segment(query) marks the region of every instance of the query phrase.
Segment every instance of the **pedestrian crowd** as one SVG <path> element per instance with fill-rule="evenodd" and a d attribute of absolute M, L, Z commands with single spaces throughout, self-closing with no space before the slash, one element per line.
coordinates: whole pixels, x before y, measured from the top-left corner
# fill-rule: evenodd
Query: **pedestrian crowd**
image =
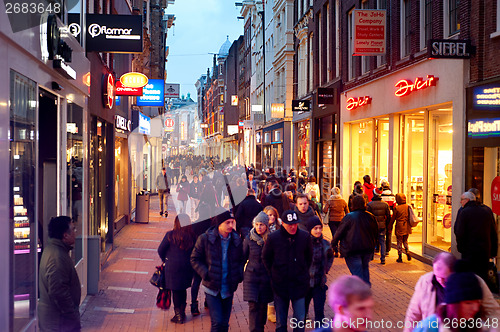
<path fill-rule="evenodd" d="M 156 180 L 162 215 L 168 213 L 164 206 L 170 192 L 170 176 L 177 176 L 176 183 L 177 200 L 181 202 L 172 230 L 166 233 L 158 249 L 159 256 L 164 263 L 164 288 L 171 290 L 174 309 L 173 324 L 186 323 L 187 289 L 191 288 L 190 312 L 193 317 L 200 315 L 198 296 L 200 287 L 205 295 L 204 307 L 209 311 L 212 331 L 228 331 L 234 293 L 243 282 L 243 299 L 248 303 L 250 331 L 263 331 L 268 320 L 276 323 L 276 331 L 286 331 L 290 326 L 295 331 L 304 331 L 306 326 L 323 331 L 365 331 L 373 314 L 374 299 L 371 290 L 369 265 L 377 253 L 383 265 L 391 247 L 393 230 L 397 241 L 398 262 L 403 264 L 403 253 L 411 261 L 408 239 L 414 225 L 414 214 L 403 193 L 393 194 L 387 181 L 383 180 L 379 187 L 372 184 L 370 176 L 363 177 L 364 183 L 356 182 L 347 202 L 341 195 L 338 187 L 332 187 L 329 198 L 322 200 L 316 178 L 302 171 L 298 177 L 295 170 L 276 172 L 272 168 L 258 174 L 253 166 L 216 169 L 224 164 L 210 159 L 203 169 L 206 160 L 169 159 Z M 493 297 L 488 273 L 491 258 L 496 256 L 498 243 L 495 220 L 490 208 L 480 202 L 473 190 L 462 194 L 462 207 L 458 213 L 454 229 L 462 259 L 457 261 L 451 253 L 442 252 L 434 258 L 433 271 L 421 276 L 407 310 L 404 331 L 459 331 L 451 321 L 489 322 L 489 326 L 474 324 L 466 330 L 477 331 L 488 330 L 500 317 L 500 307 Z M 40 326 L 42 331 L 79 331 L 78 302 L 73 285 L 79 284 L 74 267 L 66 257 L 75 240 L 69 218 L 59 217 L 49 223 L 49 236 L 52 242 L 43 252 L 40 267 Z M 326 278 L 335 258 L 343 258 L 352 276 L 342 276 L 328 287 Z M 329 326 L 325 326 L 325 303 L 329 304 L 335 315 Z M 323 238 L 323 225 L 328 225 L 332 235 L 331 243 Z M 187 211 L 186 202 L 191 199 L 191 211 Z M 293 318 L 287 317 L 291 305 Z M 186 172 L 194 179 L 189 183 Z M 308 313 L 312 301 L 314 311 Z M 443 328 L 448 322 L 451 328 Z"/>

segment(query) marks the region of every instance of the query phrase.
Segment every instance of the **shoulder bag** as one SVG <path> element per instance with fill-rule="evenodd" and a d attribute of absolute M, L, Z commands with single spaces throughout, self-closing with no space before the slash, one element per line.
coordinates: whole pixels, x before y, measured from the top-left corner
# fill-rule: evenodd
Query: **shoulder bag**
<path fill-rule="evenodd" d="M 153 274 L 150 279 L 150 283 L 154 286 L 161 289 L 164 288 L 165 280 L 164 272 L 165 264 L 164 262 L 162 265 L 158 266 L 156 266 L 156 270 Z"/>
<path fill-rule="evenodd" d="M 420 221 L 415 214 L 411 206 L 409 204 L 408 209 L 408 217 L 409 223 L 411 227 L 416 227 L 419 223 Z"/>

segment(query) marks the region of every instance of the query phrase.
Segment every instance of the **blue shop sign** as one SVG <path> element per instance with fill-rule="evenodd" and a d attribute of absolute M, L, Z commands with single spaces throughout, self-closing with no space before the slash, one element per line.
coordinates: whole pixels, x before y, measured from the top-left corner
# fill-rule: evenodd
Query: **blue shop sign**
<path fill-rule="evenodd" d="M 137 106 L 153 106 L 164 107 L 164 80 L 160 79 L 150 79 L 147 85 L 143 87 L 143 94 L 144 95 L 137 97 Z"/>
<path fill-rule="evenodd" d="M 151 122 L 150 118 L 146 116 L 141 113 L 138 113 L 139 117 L 139 130 L 138 128 L 139 133 L 145 134 L 146 135 L 150 135 L 151 129 Z"/>
<path fill-rule="evenodd" d="M 500 84 L 492 84 L 474 88 L 473 91 L 473 105 L 474 109 L 479 110 L 489 110 L 496 111 L 500 110 Z"/>
<path fill-rule="evenodd" d="M 500 137 L 500 119 L 476 119 L 468 121 L 468 136 L 472 138 L 481 138 L 496 137 Z"/>

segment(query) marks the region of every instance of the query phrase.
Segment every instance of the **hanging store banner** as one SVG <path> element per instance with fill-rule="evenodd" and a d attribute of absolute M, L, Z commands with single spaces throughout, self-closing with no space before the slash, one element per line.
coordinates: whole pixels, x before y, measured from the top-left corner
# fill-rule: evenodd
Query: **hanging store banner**
<path fill-rule="evenodd" d="M 179 98 L 180 94 L 180 84 L 175 84 L 165 83 L 165 98 Z"/>
<path fill-rule="evenodd" d="M 353 45 L 353 55 L 358 56 L 375 56 L 384 55 L 386 52 L 386 10 L 354 10 Z"/>
<path fill-rule="evenodd" d="M 317 104 L 320 105 L 330 104 L 334 104 L 334 89 L 332 88 L 318 88 L 317 91 Z"/>
<path fill-rule="evenodd" d="M 89 52 L 126 53 L 142 53 L 143 49 L 143 38 L 142 15 L 115 15 L 87 14 L 86 19 L 87 28 L 86 31 L 86 50 Z"/>
<path fill-rule="evenodd" d="M 143 87 L 143 95 L 138 97 L 137 98 L 137 106 L 154 106 L 163 107 L 165 98 L 164 93 L 164 87 L 165 87 L 163 79 L 150 79 L 147 85 Z"/>
<path fill-rule="evenodd" d="M 310 101 L 308 100 L 292 100 L 292 112 L 306 112 L 310 111 Z"/>
<path fill-rule="evenodd" d="M 125 86 L 119 81 L 116 81 L 116 90 L 115 92 L 117 96 L 142 96 L 143 93 L 142 88 L 136 88 Z"/>

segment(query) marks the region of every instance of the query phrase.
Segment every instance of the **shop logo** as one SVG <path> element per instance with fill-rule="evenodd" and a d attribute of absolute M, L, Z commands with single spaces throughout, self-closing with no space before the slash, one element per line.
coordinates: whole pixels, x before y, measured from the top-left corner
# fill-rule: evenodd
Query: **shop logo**
<path fill-rule="evenodd" d="M 500 119 L 483 119 L 481 120 L 474 120 L 468 122 L 468 136 L 473 138 L 500 137 Z"/>
<path fill-rule="evenodd" d="M 69 32 L 76 38 L 78 37 L 81 31 L 80 25 L 76 23 L 70 23 L 68 27 Z"/>
<path fill-rule="evenodd" d="M 299 100 L 292 100 L 292 111 L 295 112 L 306 112 L 310 110 L 310 101 L 308 100 L 301 101 Z"/>
<path fill-rule="evenodd" d="M 372 98 L 368 96 L 363 96 L 365 97 L 351 97 L 347 99 L 346 104 L 346 109 L 349 111 L 351 111 L 355 109 L 366 105 L 371 104 L 371 102 Z"/>
<path fill-rule="evenodd" d="M 114 78 L 112 74 L 106 74 L 105 77 L 103 91 L 104 89 L 103 98 L 103 102 L 105 107 L 109 109 L 112 109 L 114 103 L 115 97 L 115 83 Z"/>
<path fill-rule="evenodd" d="M 131 72 L 124 74 L 120 77 L 120 81 L 122 85 L 126 87 L 137 88 L 141 88 L 147 85 L 148 83 L 148 77 L 145 75 L 141 73 L 135 72 Z"/>
<path fill-rule="evenodd" d="M 106 39 L 140 39 L 140 35 L 131 35 L 132 29 L 122 28 L 109 28 L 106 26 L 101 26 L 97 23 L 93 23 L 88 27 L 88 31 L 92 38 L 94 38 L 102 34 L 106 35 Z"/>
<path fill-rule="evenodd" d="M 427 75 L 427 80 L 423 80 L 423 78 L 419 77 L 416 78 L 414 83 L 410 80 L 405 80 L 405 79 L 398 81 L 395 85 L 396 88 L 398 88 L 395 93 L 395 96 L 400 97 L 406 96 L 410 94 L 415 91 L 420 90 L 427 88 L 431 86 L 436 86 L 436 82 L 440 79 L 431 75 Z"/>

